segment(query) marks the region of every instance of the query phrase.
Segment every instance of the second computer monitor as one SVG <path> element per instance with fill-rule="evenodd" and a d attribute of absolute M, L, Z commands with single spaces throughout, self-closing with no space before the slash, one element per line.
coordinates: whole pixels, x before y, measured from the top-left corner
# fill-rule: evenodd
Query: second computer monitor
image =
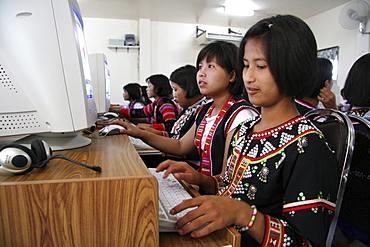
<path fill-rule="evenodd" d="M 104 53 L 94 53 L 89 55 L 89 59 L 92 77 L 92 82 L 95 99 L 96 104 L 98 113 L 103 113 L 109 111 L 110 101 L 110 73 L 108 69 L 108 65 L 107 58 Z"/>

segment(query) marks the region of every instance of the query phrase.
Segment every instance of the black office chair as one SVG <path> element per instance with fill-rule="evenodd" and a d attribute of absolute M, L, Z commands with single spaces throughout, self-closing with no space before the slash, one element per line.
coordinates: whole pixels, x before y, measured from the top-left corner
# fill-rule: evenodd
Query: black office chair
<path fill-rule="evenodd" d="M 365 246 L 370 246 L 370 163 L 370 122 L 361 117 L 353 115 L 348 115 L 352 122 L 355 129 L 355 145 L 352 159 L 348 178 L 337 225 L 338 227 L 334 242 L 334 246 L 341 246 L 344 241 L 350 243 L 356 240 L 361 241 Z M 340 233 L 346 239 L 340 240 Z"/>
<path fill-rule="evenodd" d="M 330 148 L 335 152 L 338 163 L 338 169 L 340 176 L 340 181 L 338 189 L 336 205 L 336 210 L 332 221 L 329 230 L 326 243 L 326 247 L 331 247 L 333 240 L 339 215 L 347 180 L 354 146 L 354 127 L 347 115 L 339 111 L 331 109 L 316 109 L 306 113 L 305 116 L 313 122 L 323 133 L 328 142 Z"/>

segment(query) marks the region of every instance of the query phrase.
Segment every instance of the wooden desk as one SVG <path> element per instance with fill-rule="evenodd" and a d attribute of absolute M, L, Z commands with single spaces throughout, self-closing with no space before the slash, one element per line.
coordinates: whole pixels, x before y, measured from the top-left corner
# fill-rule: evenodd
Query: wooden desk
<path fill-rule="evenodd" d="M 64 160 L 51 160 L 45 169 L 34 169 L 30 174 L 17 176 L 11 175 L 0 175 L 0 246 L 128 246 L 159 246 L 158 221 L 158 198 L 157 181 L 148 171 L 126 136 L 110 136 L 105 138 L 93 139 L 91 145 L 73 150 L 55 152 L 62 153 L 75 160 L 90 165 L 98 165 L 102 167 L 103 171 L 99 173 Z"/>
<path fill-rule="evenodd" d="M 238 239 L 227 229 L 214 233 L 199 239 L 193 239 L 189 235 L 181 236 L 176 233 L 158 233 L 158 185 L 156 180 L 149 172 L 126 135 L 118 135 L 96 138 L 92 137 L 92 145 L 76 149 L 56 152 L 65 154 L 72 159 L 85 164 L 101 166 L 103 171 L 99 173 L 67 161 L 59 159 L 51 160 L 45 169 L 36 169 L 25 175 L 0 175 L 0 246 L 98 246 L 208 246 L 224 246 L 234 242 L 234 246 L 238 246 Z"/>

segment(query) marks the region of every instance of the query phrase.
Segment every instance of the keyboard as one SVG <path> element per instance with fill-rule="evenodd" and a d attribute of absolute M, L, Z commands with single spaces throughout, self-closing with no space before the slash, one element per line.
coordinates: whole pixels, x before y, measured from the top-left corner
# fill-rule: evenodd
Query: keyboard
<path fill-rule="evenodd" d="M 139 155 L 162 155 L 162 152 L 158 151 L 160 150 L 155 149 L 147 144 L 145 142 L 138 138 L 136 138 L 129 136 L 129 138 L 137 151 Z"/>
<path fill-rule="evenodd" d="M 147 144 L 143 141 L 141 139 L 130 136 L 129 137 L 129 138 L 133 144 L 136 149 L 139 150 L 143 150 L 148 149 L 146 150 L 154 149 L 153 147 Z"/>
<path fill-rule="evenodd" d="M 148 168 L 151 174 L 158 180 L 159 200 L 159 232 L 178 232 L 174 228 L 174 224 L 188 212 L 195 208 L 189 208 L 175 215 L 171 215 L 169 212 L 171 209 L 183 201 L 183 200 L 193 198 L 185 189 L 175 177 L 171 173 L 165 180 L 163 177 L 164 172 L 157 173 L 155 168 Z"/>

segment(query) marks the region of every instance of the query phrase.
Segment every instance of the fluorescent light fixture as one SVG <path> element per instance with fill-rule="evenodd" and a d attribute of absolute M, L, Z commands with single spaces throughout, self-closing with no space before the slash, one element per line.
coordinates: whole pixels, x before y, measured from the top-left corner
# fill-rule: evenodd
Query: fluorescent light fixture
<path fill-rule="evenodd" d="M 252 1 L 248 0 L 226 0 L 225 2 L 225 6 L 223 7 L 223 11 L 227 14 L 231 15 L 244 16 L 253 16 L 254 14 L 254 10 L 258 9 L 258 5 L 257 7 Z"/>

